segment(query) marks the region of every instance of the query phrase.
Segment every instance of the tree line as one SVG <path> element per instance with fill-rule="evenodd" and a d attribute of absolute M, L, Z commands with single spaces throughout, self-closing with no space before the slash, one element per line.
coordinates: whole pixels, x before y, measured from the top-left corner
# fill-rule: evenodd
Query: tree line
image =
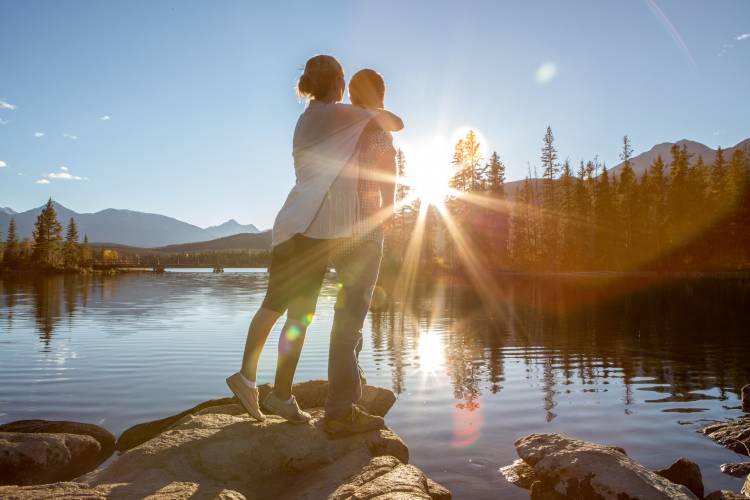
<path fill-rule="evenodd" d="M 79 235 L 75 220 L 71 217 L 63 236 L 63 228 L 57 217 L 51 197 L 38 216 L 34 226 L 32 239 L 19 239 L 15 219 L 11 218 L 9 224 L 6 237 L 4 242 L 0 233 L 0 265 L 6 269 L 70 270 L 78 269 L 89 265 L 91 258 L 91 251 L 86 235 L 83 242 L 79 242 Z"/>
<path fill-rule="evenodd" d="M 669 158 L 657 157 L 639 177 L 633 169 L 633 150 L 628 136 L 623 138 L 619 173 L 614 174 L 597 158 L 573 166 L 569 160 L 560 161 L 552 130 L 548 127 L 543 137 L 540 159 L 541 177 L 529 174 L 511 196 L 506 192 L 505 167 L 496 151 L 486 160 L 482 158 L 476 134 L 471 131 L 455 145 L 453 156 L 452 194 L 445 202 L 443 217 L 433 206 L 427 210 L 420 262 L 422 267 L 459 268 L 470 259 L 487 269 L 519 271 L 569 272 L 574 271 L 697 271 L 741 269 L 750 267 L 750 164 L 747 152 L 737 148 L 729 158 L 720 147 L 713 158 L 690 155 L 686 146 L 672 145 Z M 409 238 L 416 226 L 421 201 L 403 204 L 408 197 L 408 186 L 398 187 L 397 199 L 402 204 L 387 227 L 386 266 L 397 267 L 402 264 Z M 404 174 L 406 161 L 403 152 L 399 151 L 397 161 L 400 176 Z"/>

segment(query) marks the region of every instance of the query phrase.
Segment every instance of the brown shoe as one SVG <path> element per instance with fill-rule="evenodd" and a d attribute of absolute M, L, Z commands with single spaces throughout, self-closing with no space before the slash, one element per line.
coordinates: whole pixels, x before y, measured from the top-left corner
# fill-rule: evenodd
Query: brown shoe
<path fill-rule="evenodd" d="M 269 412 L 282 417 L 293 424 L 307 424 L 311 419 L 311 414 L 301 410 L 294 396 L 291 397 L 291 402 L 282 401 L 271 391 L 266 397 L 263 402 L 263 405 Z"/>
<path fill-rule="evenodd" d="M 373 431 L 385 428 L 384 418 L 370 414 L 355 406 L 353 406 L 350 414 L 346 417 L 342 419 L 335 419 L 326 417 L 323 422 L 323 429 L 330 438 L 339 438 L 356 434 Z"/>
<path fill-rule="evenodd" d="M 252 417 L 259 421 L 263 421 L 265 418 L 259 407 L 259 393 L 257 388 L 251 388 L 243 381 L 240 373 L 238 372 L 227 378 L 226 382 L 229 388 L 238 399 L 243 407 L 248 413 Z"/>

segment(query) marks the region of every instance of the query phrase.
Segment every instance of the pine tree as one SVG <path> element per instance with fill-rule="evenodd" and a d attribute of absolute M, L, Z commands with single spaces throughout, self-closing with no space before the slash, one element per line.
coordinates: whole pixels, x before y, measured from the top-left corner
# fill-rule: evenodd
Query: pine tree
<path fill-rule="evenodd" d="M 750 241 L 750 222 L 748 218 L 750 214 L 750 172 L 748 165 L 748 159 L 745 151 L 736 148 L 731 158 L 726 181 L 727 185 L 726 190 L 728 199 L 726 242 L 728 248 L 726 253 L 730 256 L 731 262 L 738 264 L 747 264 Z"/>
<path fill-rule="evenodd" d="M 603 165 L 601 175 L 597 176 L 595 188 L 594 207 L 595 211 L 594 215 L 595 227 L 595 260 L 602 269 L 612 269 L 613 240 L 616 215 L 615 207 L 612 195 L 612 187 L 610 183 L 608 169 Z"/>
<path fill-rule="evenodd" d="M 564 269 L 568 269 L 573 265 L 573 261 L 575 256 L 575 246 L 576 236 L 574 233 L 576 228 L 575 199 L 575 194 L 574 179 L 571 167 L 569 161 L 566 159 L 563 164 L 560 179 L 560 190 L 558 214 L 559 219 L 560 262 Z"/>
<path fill-rule="evenodd" d="M 33 234 L 34 238 L 33 249 L 33 259 L 36 263 L 49 266 L 57 265 L 59 261 L 60 244 L 62 240 L 62 227 L 58 221 L 51 197 L 37 218 Z"/>
<path fill-rule="evenodd" d="M 454 167 L 454 174 L 451 179 L 451 187 L 457 191 L 462 192 L 467 191 L 469 182 L 468 181 L 466 169 L 465 150 L 463 139 L 459 139 L 455 145 L 452 163 Z"/>
<path fill-rule="evenodd" d="M 484 171 L 481 167 L 481 163 L 480 144 L 475 132 L 469 129 L 463 142 L 464 151 L 465 177 L 468 181 L 468 190 L 476 192 L 484 190 L 483 181 L 483 177 Z"/>
<path fill-rule="evenodd" d="M 541 250 L 543 257 L 543 264 L 549 269 L 555 268 L 559 259 L 558 251 L 559 237 L 559 220 L 557 216 L 557 201 L 555 184 L 559 171 L 558 156 L 554 144 L 554 137 L 551 129 L 548 125 L 544 138 L 541 157 L 542 175 L 542 201 L 541 206 L 542 214 L 541 237 Z"/>
<path fill-rule="evenodd" d="M 488 172 L 488 189 L 493 198 L 502 199 L 505 197 L 505 181 L 506 167 L 500 159 L 496 151 L 493 151 L 488 164 L 486 168 Z"/>
<path fill-rule="evenodd" d="M 710 208 L 716 211 L 721 209 L 723 195 L 724 195 L 726 184 L 726 164 L 722 148 L 718 146 L 716 153 L 714 162 L 711 169 L 710 178 L 709 197 Z"/>
<path fill-rule="evenodd" d="M 533 200 L 533 193 L 530 179 L 526 177 L 519 191 L 514 208 L 512 222 L 511 251 L 513 260 L 524 269 L 531 269 L 531 266 L 536 262 L 535 253 L 536 243 L 535 232 L 536 234 Z"/>
<path fill-rule="evenodd" d="M 80 260 L 82 264 L 86 265 L 90 262 L 91 258 L 91 254 L 87 235 L 84 235 L 83 243 L 81 246 Z"/>
<path fill-rule="evenodd" d="M 691 222 L 687 218 L 689 204 L 688 165 L 689 158 L 685 144 L 681 149 L 676 143 L 671 148 L 670 181 L 667 196 L 667 210 L 668 234 L 669 242 L 672 247 L 683 246 L 688 242 L 691 236 Z"/>
<path fill-rule="evenodd" d="M 621 268 L 630 268 L 635 256 L 634 240 L 637 220 L 636 212 L 637 190 L 636 179 L 631 160 L 633 151 L 627 134 L 623 139 L 623 149 L 620 157 L 623 163 L 618 186 L 619 226 L 617 235 L 623 245 L 617 247 L 620 254 L 618 263 Z"/>
<path fill-rule="evenodd" d="M 665 164 L 659 155 L 649 167 L 647 172 L 646 193 L 647 204 L 649 208 L 648 215 L 649 224 L 648 229 L 649 238 L 652 242 L 651 246 L 653 250 L 650 253 L 655 257 L 661 256 L 665 253 L 667 246 L 667 236 L 666 232 L 667 216 L 667 182 L 665 174 Z"/>
<path fill-rule="evenodd" d="M 593 163 L 589 161 L 586 165 L 581 161 L 574 183 L 574 194 L 572 212 L 573 224 L 570 236 L 573 252 L 571 263 L 573 269 L 587 269 L 591 261 L 592 237 L 592 222 L 590 218 L 591 208 L 591 194 L 590 185 L 592 181 Z"/>
<path fill-rule="evenodd" d="M 71 216 L 67 229 L 65 241 L 63 249 L 63 256 L 65 267 L 77 267 L 80 261 L 80 247 L 78 241 L 78 233 L 75 221 Z"/>
<path fill-rule="evenodd" d="M 4 249 L 4 261 L 9 267 L 17 264 L 20 257 L 20 246 L 17 233 L 17 229 L 15 219 L 11 218 L 9 222 L 8 231 L 5 248 Z"/>

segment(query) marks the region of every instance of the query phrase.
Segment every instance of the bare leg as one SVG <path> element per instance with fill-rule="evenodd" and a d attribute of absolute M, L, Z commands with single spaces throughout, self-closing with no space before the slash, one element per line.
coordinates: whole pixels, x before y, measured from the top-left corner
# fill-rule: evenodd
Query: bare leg
<path fill-rule="evenodd" d="M 279 339 L 278 356 L 275 381 L 273 391 L 276 396 L 282 400 L 288 400 L 292 394 L 292 387 L 294 376 L 304 342 L 307 327 L 305 322 L 298 320 L 288 318 L 283 327 Z"/>
<path fill-rule="evenodd" d="M 261 307 L 254 316 L 249 327 L 243 358 L 241 372 L 246 379 L 253 381 L 257 381 L 257 369 L 260 355 L 270 332 L 281 314 L 275 311 Z"/>

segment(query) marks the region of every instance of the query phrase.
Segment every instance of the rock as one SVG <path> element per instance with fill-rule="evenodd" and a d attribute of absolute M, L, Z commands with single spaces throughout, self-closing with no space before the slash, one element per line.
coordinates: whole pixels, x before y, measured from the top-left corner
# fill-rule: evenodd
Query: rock
<path fill-rule="evenodd" d="M 0 487 L 0 498 L 7 500 L 43 500 L 72 499 L 95 500 L 105 499 L 109 498 L 106 490 L 102 491 L 88 487 L 79 483 L 67 482 L 59 482 L 51 484 L 17 487 L 19 486 L 6 486 Z"/>
<path fill-rule="evenodd" d="M 733 463 L 723 464 L 719 467 L 723 473 L 736 477 L 740 477 L 747 476 L 750 472 L 750 462 L 744 462 L 740 463 Z"/>
<path fill-rule="evenodd" d="M 741 491 L 745 496 L 750 497 L 750 475 L 748 475 Z"/>
<path fill-rule="evenodd" d="M 207 408 L 239 403 L 235 397 L 225 397 L 204 402 L 180 413 L 169 417 L 136 425 L 124 431 L 117 440 L 116 449 L 120 451 L 126 451 L 147 441 L 162 432 L 166 430 L 186 416 L 195 414 Z M 293 392 L 301 408 L 306 409 L 321 407 L 324 405 L 328 388 L 328 381 L 316 380 L 293 385 Z M 384 417 L 396 400 L 394 393 L 385 389 L 368 385 L 363 388 L 363 396 L 359 403 L 367 412 Z M 269 384 L 259 385 L 259 395 L 261 402 L 272 388 Z"/>
<path fill-rule="evenodd" d="M 697 464 L 684 458 L 680 458 L 668 468 L 654 471 L 657 474 L 668 479 L 674 483 L 683 485 L 690 489 L 698 498 L 704 497 L 704 488 L 701 471 Z"/>
<path fill-rule="evenodd" d="M 747 497 L 739 493 L 727 490 L 722 490 L 713 492 L 704 498 L 707 500 L 747 500 Z"/>
<path fill-rule="evenodd" d="M 300 485 L 301 476 L 341 461 L 345 463 L 327 471 L 327 475 L 335 485 L 328 494 L 346 478 L 340 475 L 344 468 L 350 475 L 367 463 L 372 456 L 390 455 L 408 463 L 408 449 L 398 436 L 388 429 L 330 441 L 320 428 L 322 409 L 310 409 L 314 419 L 309 425 L 294 425 L 270 414 L 263 423 L 252 420 L 238 404 L 205 408 L 194 415 L 186 416 L 168 430 L 125 453 L 105 469 L 87 475 L 82 479 L 92 486 L 125 483 L 120 489 L 129 495 L 138 496 L 154 491 L 156 486 L 179 483 L 200 485 L 201 491 L 215 494 L 228 489 L 249 498 L 281 497 L 291 485 L 289 477 L 295 477 L 295 484 Z M 316 480 L 319 484 L 323 479 L 317 476 Z"/>
<path fill-rule="evenodd" d="M 737 453 L 745 455 L 750 455 L 750 416 L 743 416 L 734 421 L 723 422 L 710 425 L 700 431 L 713 440 Z"/>
<path fill-rule="evenodd" d="M 263 422 L 256 422 L 236 403 L 209 406 L 187 415 L 156 436 L 124 453 L 103 468 L 80 477 L 77 483 L 60 482 L 41 486 L 0 486 L 0 498 L 26 499 L 79 498 L 112 498 L 119 499 L 152 498 L 195 498 L 301 500 L 315 500 L 336 495 L 340 498 L 358 498 L 370 494 L 385 498 L 421 498 L 437 500 L 451 499 L 451 493 L 408 462 L 408 448 L 398 436 L 388 429 L 332 440 L 320 429 L 323 412 L 321 408 L 308 409 L 314 418 L 309 424 L 293 425 L 272 414 Z M 76 439 L 88 439 L 98 447 L 98 442 L 87 436 L 72 436 Z M 28 434 L 24 436 L 38 437 L 42 434 Z M 63 434 L 48 434 L 58 438 Z"/>
<path fill-rule="evenodd" d="M 522 459 L 518 459 L 511 464 L 500 468 L 499 471 L 505 478 L 508 481 L 515 485 L 524 489 L 529 489 L 536 478 L 533 467 Z"/>
<path fill-rule="evenodd" d="M 99 443 L 88 435 L 39 433 L 22 433 L 0 432 L 0 484 L 27 485 L 48 483 L 75 478 L 91 470 L 89 466 L 94 458 L 100 454 L 101 450 Z"/>
<path fill-rule="evenodd" d="M 537 480 L 532 483 L 530 494 L 532 499 L 576 499 L 645 498 L 652 499 L 693 499 L 697 498 L 687 487 L 675 484 L 663 477 L 650 471 L 622 453 L 610 447 L 578 440 L 559 434 L 532 434 L 518 440 L 515 444 L 519 457 L 532 466 Z"/>
<path fill-rule="evenodd" d="M 748 385 L 743 386 L 741 391 L 742 410 L 750 412 L 750 384 L 746 384 Z"/>
<path fill-rule="evenodd" d="M 100 453 L 89 463 L 85 465 L 81 464 L 81 468 L 88 468 L 83 472 L 89 472 L 95 468 L 111 456 L 115 449 L 115 436 L 107 430 L 97 425 L 85 423 L 66 421 L 32 420 L 22 420 L 0 425 L 0 432 L 37 433 L 60 433 L 90 436 L 99 442 L 100 448 Z"/>
<path fill-rule="evenodd" d="M 388 456 L 374 457 L 361 471 L 335 490 L 333 494 L 328 497 L 329 500 L 345 500 L 387 498 L 449 500 L 453 497 L 448 490 L 437 483 L 428 479 L 422 471 L 412 465 L 405 465 L 394 457 Z"/>

